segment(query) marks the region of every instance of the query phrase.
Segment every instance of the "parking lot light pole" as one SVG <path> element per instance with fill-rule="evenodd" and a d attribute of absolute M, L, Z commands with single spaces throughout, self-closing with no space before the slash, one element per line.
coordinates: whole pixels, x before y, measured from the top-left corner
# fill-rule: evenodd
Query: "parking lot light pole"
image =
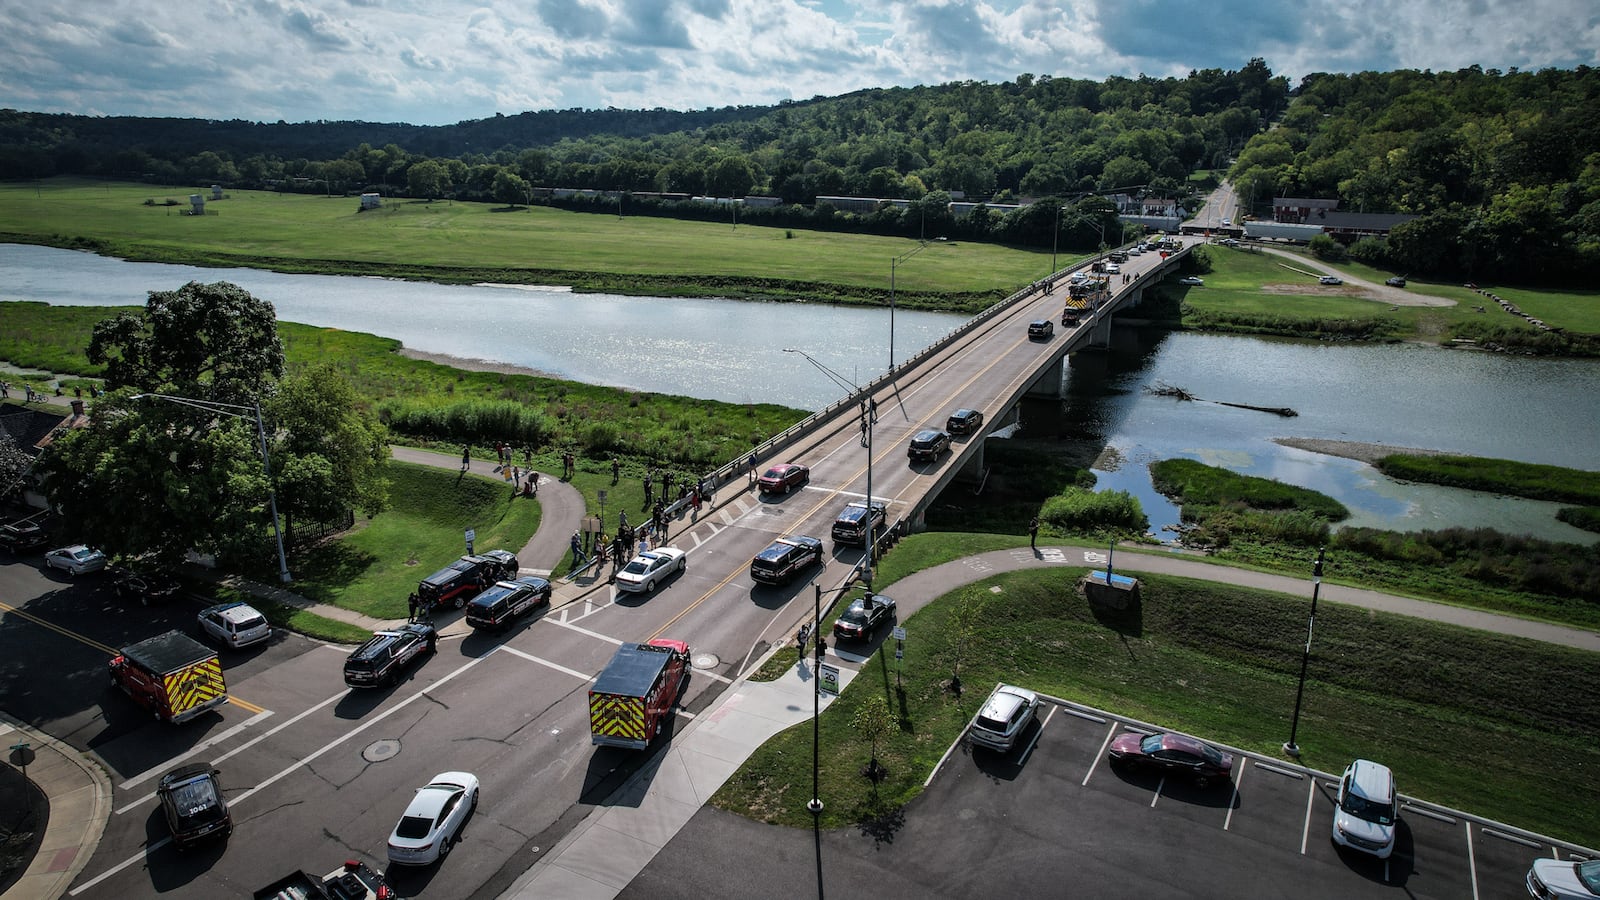
<path fill-rule="evenodd" d="M 1311 609 L 1309 617 L 1307 638 L 1303 654 L 1289 741 L 1282 746 L 1284 751 L 1289 757 L 1299 758 L 1300 750 L 1296 742 L 1298 722 L 1307 672 L 1318 597 L 1324 561 L 1324 548 L 1320 548 L 1313 568 L 1313 585 Z"/>
<path fill-rule="evenodd" d="M 250 406 L 212 401 L 155 393 L 132 394 L 130 400 L 148 398 L 159 399 L 196 408 L 216 414 L 247 420 L 253 419 L 257 428 L 264 470 L 269 492 L 269 505 L 280 567 L 279 574 L 280 580 L 286 584 L 291 583 L 292 577 L 287 565 L 272 479 L 267 441 L 259 401 Z"/>

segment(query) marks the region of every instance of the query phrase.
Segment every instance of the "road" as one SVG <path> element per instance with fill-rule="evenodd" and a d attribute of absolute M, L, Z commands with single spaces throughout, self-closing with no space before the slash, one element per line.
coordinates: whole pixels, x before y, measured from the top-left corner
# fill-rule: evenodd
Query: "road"
<path fill-rule="evenodd" d="M 789 497 L 770 499 L 724 487 L 717 508 L 676 530 L 672 542 L 688 552 L 688 570 L 648 595 L 616 597 L 602 585 L 505 635 L 454 637 L 395 689 L 354 692 L 342 685 L 343 649 L 285 633 L 263 648 L 222 654 L 230 690 L 237 702 L 177 728 L 154 722 L 108 684 L 103 665 L 115 648 L 174 627 L 191 631 L 199 598 L 160 609 L 125 608 L 96 577 L 74 581 L 40 571 L 38 556 L 0 566 L 0 590 L 8 604 L 0 644 L 0 692 L 12 714 L 103 760 L 112 777 L 114 814 L 72 897 L 239 895 L 296 867 L 324 872 L 352 855 L 384 866 L 384 844 L 411 791 L 442 770 L 465 769 L 482 778 L 484 800 L 451 858 L 439 865 L 394 875 L 401 894 L 447 898 L 494 897 L 640 764 L 640 755 L 590 746 L 585 689 L 621 642 L 668 636 L 690 641 L 697 666 L 684 702 L 684 722 L 709 706 L 739 672 L 772 643 L 786 640 L 812 611 L 813 581 L 829 589 L 845 583 L 862 558 L 861 549 L 832 545 L 824 566 L 787 587 L 755 587 L 746 570 L 753 555 L 782 533 L 805 533 L 827 538 L 838 509 L 867 493 L 889 502 L 891 521 L 912 506 L 955 464 L 958 453 L 915 467 L 905 457 L 908 436 L 925 425 L 941 426 L 954 407 L 995 410 L 1053 356 L 1055 341 L 1029 341 L 1026 322 L 1060 317 L 1063 290 L 1034 296 L 984 324 L 880 392 L 870 469 L 855 418 L 843 416 L 788 450 L 788 458 L 812 466 L 812 483 Z M 190 760 L 207 760 L 219 768 L 238 823 L 231 842 L 179 856 L 168 843 L 152 792 L 161 773 Z M 1149 254 L 1124 268 L 1136 272 L 1161 262 Z M 548 568 L 556 560 L 523 560 L 524 566 Z"/>

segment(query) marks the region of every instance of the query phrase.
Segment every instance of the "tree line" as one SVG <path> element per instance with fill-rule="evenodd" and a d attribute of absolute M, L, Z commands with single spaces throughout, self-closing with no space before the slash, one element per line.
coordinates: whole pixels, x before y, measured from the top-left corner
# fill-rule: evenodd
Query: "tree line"
<path fill-rule="evenodd" d="M 1453 72 L 1402 71 L 1312 75 L 1304 78 L 1277 127 L 1253 136 L 1230 171 L 1236 188 L 1261 213 L 1270 197 L 1338 198 L 1341 211 L 1413 213 L 1419 218 L 1395 227 L 1387 238 L 1358 241 L 1347 252 L 1360 261 L 1421 276 L 1520 283 L 1591 285 L 1600 270 L 1600 71 L 1583 65 L 1574 70 L 1500 71 L 1473 66 Z"/>

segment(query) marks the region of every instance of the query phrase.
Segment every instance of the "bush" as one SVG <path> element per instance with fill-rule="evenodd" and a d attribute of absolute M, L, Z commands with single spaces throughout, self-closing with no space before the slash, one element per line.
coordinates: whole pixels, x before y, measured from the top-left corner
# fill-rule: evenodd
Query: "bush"
<path fill-rule="evenodd" d="M 1587 531 L 1600 533 L 1600 507 L 1565 507 L 1557 511 L 1557 519 L 1573 526 Z"/>
<path fill-rule="evenodd" d="M 1061 531 L 1093 533 L 1106 530 L 1144 532 L 1148 527 L 1147 519 L 1137 498 L 1125 491 L 1110 491 L 1096 492 L 1077 487 L 1069 487 L 1061 493 L 1047 499 L 1040 510 L 1040 517 L 1043 522 Z"/>
<path fill-rule="evenodd" d="M 1349 253 L 1345 246 L 1334 239 L 1325 234 L 1319 234 L 1308 241 L 1308 248 L 1315 259 L 1330 262 L 1342 262 L 1348 259 Z"/>

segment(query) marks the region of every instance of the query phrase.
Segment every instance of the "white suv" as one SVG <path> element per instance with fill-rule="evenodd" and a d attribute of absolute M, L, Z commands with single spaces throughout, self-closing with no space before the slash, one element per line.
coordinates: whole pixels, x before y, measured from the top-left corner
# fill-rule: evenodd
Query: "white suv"
<path fill-rule="evenodd" d="M 201 611 L 199 615 L 199 625 L 202 633 L 233 649 L 237 649 L 270 639 L 271 633 L 270 624 L 260 612 L 243 602 L 233 602 L 210 607 Z"/>
<path fill-rule="evenodd" d="M 1340 780 L 1331 838 L 1336 845 L 1352 848 L 1386 860 L 1394 849 L 1397 815 L 1397 796 L 1393 774 L 1387 766 L 1359 758 L 1345 770 Z"/>
<path fill-rule="evenodd" d="M 1035 719 L 1039 702 L 1037 693 L 1023 688 L 1000 684 L 986 701 L 970 725 L 968 735 L 971 744 L 1006 753 L 1012 749 L 1021 733 Z"/>

